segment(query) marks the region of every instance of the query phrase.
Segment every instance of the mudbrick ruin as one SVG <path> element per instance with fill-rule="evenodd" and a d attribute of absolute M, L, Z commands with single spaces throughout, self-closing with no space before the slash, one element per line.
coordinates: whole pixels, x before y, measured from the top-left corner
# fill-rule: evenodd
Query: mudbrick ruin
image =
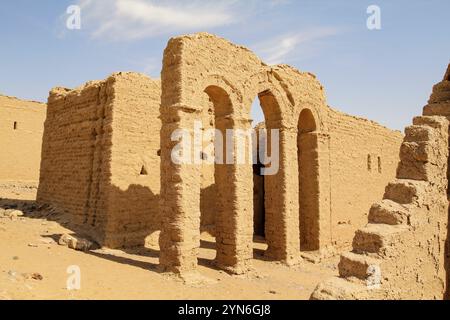
<path fill-rule="evenodd" d="M 0 95 L 0 144 L 1 148 L 0 157 L 0 182 L 14 181 L 33 182 L 39 180 L 39 172 L 42 138 L 46 113 L 45 104 L 37 102 L 20 100 L 16 98 Z"/>
<path fill-rule="evenodd" d="M 342 113 L 327 105 L 324 88 L 313 74 L 299 71 L 287 65 L 269 66 L 247 49 L 206 33 L 171 38 L 165 50 L 160 81 L 132 72 L 114 73 L 104 81 L 91 81 L 75 89 L 55 88 L 50 92 L 47 107 L 0 96 L 0 121 L 4 121 L 0 144 L 12 149 L 9 157 L 0 156 L 0 180 L 39 180 L 37 203 L 68 214 L 73 224 L 88 238 L 101 246 L 116 249 L 143 246 L 147 242 L 159 243 L 160 270 L 181 275 L 192 274 L 197 270 L 201 235 L 204 231 L 215 238 L 215 266 L 232 274 L 244 274 L 252 270 L 253 242 L 257 235 L 268 245 L 263 257 L 289 266 L 340 254 L 339 276 L 319 283 L 311 299 L 446 299 L 449 268 L 447 257 L 448 237 L 448 151 L 450 109 L 450 65 L 442 82 L 436 85 L 422 116 L 416 117 L 404 135 L 373 122 Z M 215 129 L 224 134 L 229 129 L 249 130 L 254 127 L 279 130 L 279 169 L 274 175 L 260 175 L 259 165 L 232 163 L 175 163 L 171 154 L 179 142 L 171 138 L 174 131 L 184 129 L 192 135 L 197 122 L 205 129 Z M 261 124 L 254 123 L 250 115 L 252 104 L 258 97 L 266 120 Z M 33 130 L 16 136 L 13 131 L 25 121 L 33 122 Z M 14 146 L 26 141 L 30 157 L 15 153 Z M 9 163 L 13 158 L 27 163 Z M 229 156 L 236 159 L 236 149 Z M 202 160 L 209 158 L 202 153 Z"/>

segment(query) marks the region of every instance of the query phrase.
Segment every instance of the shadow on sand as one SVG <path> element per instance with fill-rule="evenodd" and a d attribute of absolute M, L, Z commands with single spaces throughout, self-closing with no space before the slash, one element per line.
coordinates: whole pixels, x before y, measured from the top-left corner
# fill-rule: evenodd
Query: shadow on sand
<path fill-rule="evenodd" d="M 78 226 L 71 223 L 66 215 L 59 213 L 48 206 L 39 206 L 35 201 L 11 199 L 0 199 L 0 208 L 5 209 L 15 209 L 20 210 L 24 213 L 24 217 L 32 219 L 43 219 L 55 222 L 67 229 L 70 230 L 69 235 L 79 238 L 83 238 L 90 239 L 86 232 Z M 148 248 L 143 245 L 131 248 L 124 248 L 116 250 L 102 249 L 91 250 L 83 253 L 114 262 L 127 265 L 155 272 L 161 273 L 158 263 L 143 261 L 142 258 L 148 258 L 159 259 L 159 250 L 152 248 Z M 198 257 L 198 265 L 215 270 L 220 270 L 216 267 L 214 259 L 208 259 Z M 216 250 L 216 243 L 213 241 L 201 240 L 200 248 L 208 250 Z M 264 249 L 254 248 L 253 253 L 253 259 L 266 260 L 264 257 Z M 57 244 L 62 234 L 57 233 L 49 235 L 41 235 L 45 238 L 51 238 Z M 264 244 L 264 239 L 261 237 L 255 237 L 254 242 L 260 244 Z M 128 256 L 117 255 L 113 252 L 123 253 Z"/>

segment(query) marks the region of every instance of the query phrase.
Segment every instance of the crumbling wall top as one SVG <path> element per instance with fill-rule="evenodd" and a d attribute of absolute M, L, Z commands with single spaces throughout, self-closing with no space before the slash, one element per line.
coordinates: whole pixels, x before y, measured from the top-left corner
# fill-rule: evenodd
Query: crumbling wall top
<path fill-rule="evenodd" d="M 6 104 L 11 103 L 16 106 L 17 105 L 25 104 L 30 105 L 37 105 L 43 107 L 47 106 L 46 105 L 45 103 L 39 101 L 22 99 L 18 98 L 19 97 L 5 95 L 0 93 L 0 100 L 3 106 L 3 104 Z"/>
<path fill-rule="evenodd" d="M 449 64 L 443 80 L 446 81 L 450 81 L 450 64 Z"/>
<path fill-rule="evenodd" d="M 104 80 L 97 80 L 89 81 L 73 89 L 64 87 L 55 87 L 51 89 L 49 99 L 57 99 L 66 98 L 70 96 L 80 96 L 84 91 L 94 89 L 92 88 L 97 88 L 104 84 L 109 83 L 113 83 L 120 79 L 124 79 L 132 77 L 140 77 L 148 79 L 159 83 L 161 81 L 152 79 L 146 75 L 141 73 L 133 72 L 114 72 Z"/>

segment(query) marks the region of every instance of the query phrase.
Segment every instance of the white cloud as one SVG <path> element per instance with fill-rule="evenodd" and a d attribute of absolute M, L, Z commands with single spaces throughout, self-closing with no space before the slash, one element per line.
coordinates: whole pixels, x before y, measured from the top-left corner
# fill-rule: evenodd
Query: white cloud
<path fill-rule="evenodd" d="M 169 33 L 178 32 L 202 31 L 217 27 L 224 26 L 236 22 L 238 1 L 234 0 L 203 1 L 199 0 L 188 1 L 170 0 L 163 1 L 141 0 L 79 0 L 79 4 L 82 8 L 82 22 L 83 28 L 88 28 L 92 37 L 116 40 L 135 40 Z"/>
<path fill-rule="evenodd" d="M 269 5 L 273 7 L 276 6 L 290 4 L 291 2 L 291 0 L 269 0 Z"/>
<path fill-rule="evenodd" d="M 319 41 L 336 35 L 340 32 L 335 28 L 315 28 L 317 29 L 306 30 L 301 32 L 285 34 L 281 36 L 262 42 L 253 46 L 254 51 L 261 56 L 263 60 L 269 64 L 273 64 L 286 63 L 294 59 L 294 55 L 297 57 L 301 55 L 305 56 L 309 55 L 318 50 Z"/>

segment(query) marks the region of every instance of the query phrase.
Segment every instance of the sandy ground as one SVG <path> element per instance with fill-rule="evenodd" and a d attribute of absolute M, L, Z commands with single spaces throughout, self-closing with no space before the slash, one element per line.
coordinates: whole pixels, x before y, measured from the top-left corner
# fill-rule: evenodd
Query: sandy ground
<path fill-rule="evenodd" d="M 211 262 L 214 258 L 214 238 L 203 236 L 199 262 L 199 277 L 187 282 L 176 277 L 158 272 L 158 248 L 144 248 L 124 251 L 104 249 L 87 252 L 79 252 L 57 244 L 58 237 L 64 233 L 72 234 L 67 217 L 56 215 L 45 216 L 48 212 L 36 212 L 32 207 L 37 188 L 18 184 L 8 185 L 0 183 L 0 209 L 26 205 L 25 216 L 12 218 L 0 218 L 0 299 L 174 299 L 307 299 L 320 281 L 337 274 L 337 256 L 315 264 L 305 261 L 294 267 L 288 267 L 277 263 L 264 261 L 260 255 L 266 244 L 255 243 L 254 271 L 244 276 L 232 276 L 214 268 Z M 70 276 L 67 272 L 70 266 L 79 266 L 81 273 L 81 290 L 67 290 L 67 281 Z"/>

